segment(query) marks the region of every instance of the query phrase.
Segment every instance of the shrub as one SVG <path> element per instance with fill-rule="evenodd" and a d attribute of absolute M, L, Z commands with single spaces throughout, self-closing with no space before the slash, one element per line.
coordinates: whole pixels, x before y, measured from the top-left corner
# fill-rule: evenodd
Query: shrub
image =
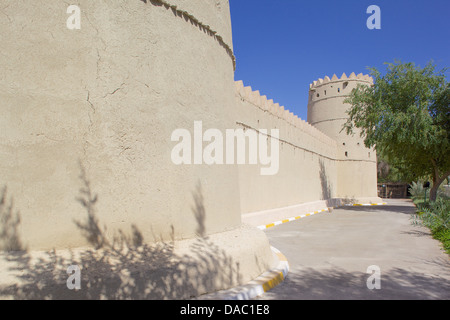
<path fill-rule="evenodd" d="M 442 242 L 444 249 L 449 255 L 450 253 L 450 229 L 444 229 L 446 230 L 442 230 L 433 234 L 433 237 L 441 242 Z"/>
<path fill-rule="evenodd" d="M 421 219 L 424 223 L 424 225 L 428 227 L 433 231 L 438 231 L 441 229 L 449 229 L 450 223 L 450 201 L 445 200 L 440 198 L 433 202 L 428 205 L 430 206 L 423 206 L 423 214 L 421 215 Z"/>
<path fill-rule="evenodd" d="M 441 185 L 441 186 L 438 190 L 438 197 L 440 197 L 447 200 L 450 200 L 450 187 Z"/>
<path fill-rule="evenodd" d="M 411 183 L 409 189 L 410 195 L 413 200 L 422 199 L 425 197 L 425 189 L 423 186 L 423 181 L 419 180 L 419 181 Z M 441 185 L 437 191 L 437 198 L 442 198 L 448 200 L 450 199 L 450 188 L 445 186 Z M 430 188 L 428 188 L 427 191 L 427 201 L 429 197 Z"/>
<path fill-rule="evenodd" d="M 418 205 L 418 212 L 413 218 L 413 224 L 421 224 L 429 228 L 434 238 L 442 242 L 445 250 L 450 254 L 450 201 L 440 198 L 434 202 Z"/>
<path fill-rule="evenodd" d="M 422 198 L 424 197 L 424 193 L 423 182 L 419 181 L 415 182 L 412 182 L 409 191 L 413 199 Z"/>

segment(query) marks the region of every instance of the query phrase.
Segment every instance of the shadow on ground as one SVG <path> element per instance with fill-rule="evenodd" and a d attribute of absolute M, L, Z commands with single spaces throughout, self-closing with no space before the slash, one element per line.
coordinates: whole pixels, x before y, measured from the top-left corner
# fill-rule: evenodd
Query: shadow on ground
<path fill-rule="evenodd" d="M 414 206 L 406 206 L 391 204 L 386 204 L 388 205 L 384 205 L 362 206 L 346 206 L 336 209 L 344 209 L 348 211 L 357 211 L 376 212 L 380 212 L 384 211 L 395 212 L 411 215 L 415 213 L 415 209 L 416 210 Z"/>
<path fill-rule="evenodd" d="M 133 225 L 129 231 L 119 230 L 110 240 L 98 219 L 95 206 L 100 199 L 91 189 L 91 185 L 84 168 L 80 165 L 82 187 L 76 200 L 80 203 L 86 212 L 85 220 L 74 221 L 81 233 L 93 247 L 88 250 L 57 251 L 43 252 L 38 255 L 26 251 L 21 242 L 18 227 L 20 220 L 18 212 L 14 211 L 12 198 L 7 206 L 6 188 L 0 200 L 1 235 L 0 233 L 0 261 L 7 265 L 6 273 L 15 277 L 13 283 L 4 284 L 0 283 L 0 297 L 19 299 L 188 299 L 207 292 L 212 292 L 220 288 L 227 288 L 240 282 L 239 265 L 229 256 L 206 236 L 205 223 L 205 211 L 202 191 L 200 183 L 193 193 L 194 205 L 191 210 L 198 225 L 197 231 L 199 238 L 193 241 L 189 248 L 189 254 L 180 254 L 176 252 L 173 237 L 174 231 L 172 226 L 172 241 L 147 244 L 137 226 Z M 80 268 L 81 289 L 68 290 L 68 284 L 76 284 L 67 269 L 73 264 Z"/>
<path fill-rule="evenodd" d="M 445 300 L 450 299 L 450 284 L 446 279 L 433 277 L 399 268 L 395 268 L 385 271 L 381 270 L 380 285 L 381 283 L 381 289 L 368 289 L 367 282 L 372 274 L 360 272 L 352 273 L 338 268 L 334 269 L 320 269 L 306 268 L 294 273 L 290 273 L 284 282 L 264 295 L 262 299 L 287 300 L 368 300 L 372 299 L 377 300 L 391 300 L 400 299 L 413 300 L 417 299 L 422 300 L 434 299 Z M 441 264 L 448 267 L 449 265 L 448 261 L 436 261 L 432 263 Z"/>

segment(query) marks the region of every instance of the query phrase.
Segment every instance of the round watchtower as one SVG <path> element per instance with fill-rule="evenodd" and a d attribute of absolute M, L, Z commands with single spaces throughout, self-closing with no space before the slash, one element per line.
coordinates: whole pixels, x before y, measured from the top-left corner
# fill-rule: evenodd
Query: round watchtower
<path fill-rule="evenodd" d="M 374 159 L 372 153 L 364 147 L 363 139 L 357 134 L 353 135 L 348 135 L 341 129 L 348 118 L 347 111 L 349 106 L 344 104 L 344 101 L 358 84 L 369 85 L 374 84 L 371 76 L 360 74 L 356 76 L 353 72 L 348 78 L 345 73 L 339 79 L 335 74 L 331 79 L 327 76 L 323 79 L 313 82 L 310 86 L 308 106 L 308 122 L 315 127 L 337 141 L 343 152 L 339 152 L 338 159 Z"/>
<path fill-rule="evenodd" d="M 339 79 L 335 74 L 331 79 L 327 76 L 314 82 L 310 85 L 308 105 L 308 122 L 315 127 L 335 140 L 338 146 L 337 158 L 338 166 L 338 197 L 353 199 L 360 201 L 369 202 L 374 202 L 367 198 L 377 197 L 376 155 L 375 150 L 366 148 L 363 140 L 357 131 L 354 135 L 347 135 L 346 131 L 342 129 L 344 124 L 348 118 L 347 112 L 349 105 L 344 103 L 344 101 L 358 84 L 367 85 L 369 86 L 373 84 L 373 80 L 370 76 L 361 74 L 357 75 L 353 72 L 349 77 L 344 73 Z M 373 200 L 379 201 L 379 198 Z"/>

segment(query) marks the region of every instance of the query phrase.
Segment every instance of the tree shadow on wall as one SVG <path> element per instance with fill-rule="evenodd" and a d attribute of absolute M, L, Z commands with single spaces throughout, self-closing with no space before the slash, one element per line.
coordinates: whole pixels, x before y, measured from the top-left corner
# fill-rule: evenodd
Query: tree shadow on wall
<path fill-rule="evenodd" d="M 196 233 L 198 237 L 203 238 L 205 237 L 206 233 L 205 218 L 206 220 L 206 211 L 204 205 L 204 201 L 201 182 L 198 182 L 195 190 L 192 194 L 194 200 L 194 204 L 195 206 L 191 209 L 193 213 L 197 223 L 197 228 Z"/>
<path fill-rule="evenodd" d="M 76 200 L 82 205 L 87 214 L 84 220 L 73 222 L 93 248 L 86 250 L 71 250 L 44 252 L 11 251 L 0 253 L 0 264 L 7 265 L 7 273 L 15 276 L 15 283 L 0 283 L 0 298 L 27 299 L 157 299 L 187 299 L 199 296 L 204 293 L 227 288 L 238 283 L 240 279 L 239 267 L 228 254 L 206 236 L 205 220 L 206 216 L 200 183 L 193 193 L 194 205 L 191 209 L 198 226 L 197 231 L 199 238 L 192 241 L 188 252 L 178 253 L 175 249 L 173 225 L 171 229 L 171 241 L 158 241 L 153 235 L 155 243 L 148 244 L 137 226 L 132 224 L 130 232 L 119 230 L 109 238 L 105 227 L 100 227 L 100 222 L 96 214 L 96 205 L 99 201 L 98 195 L 93 192 L 84 167 L 80 166 L 82 187 Z M 70 290 L 68 286 L 73 279 L 67 270 L 72 264 L 80 268 L 81 289 Z M 8 243 L 21 244 L 19 233 L 7 233 Z M 16 228 L 20 220 L 13 220 L 12 229 Z M 12 213 L 12 204 L 7 211 Z"/>
<path fill-rule="evenodd" d="M 8 202 L 7 195 L 7 187 L 5 186 L 1 192 L 0 197 L 0 251 L 22 251 L 26 249 L 22 242 L 20 238 L 19 228 L 20 222 L 20 215 L 19 211 L 14 211 L 14 201 L 12 196 Z"/>
<path fill-rule="evenodd" d="M 322 196 L 322 200 L 326 200 L 331 199 L 331 187 L 328 181 L 328 177 L 324 162 L 323 160 L 319 160 L 319 165 L 320 169 L 319 174 L 321 185 Z"/>
<path fill-rule="evenodd" d="M 205 223 L 206 215 L 206 210 L 204 204 L 203 192 L 201 183 L 199 181 L 193 194 L 194 204 L 192 211 L 196 220 L 197 224 L 196 232 L 198 237 L 196 241 L 192 246 L 192 250 L 202 261 L 202 265 L 206 266 L 206 270 L 214 270 L 214 278 L 206 279 L 209 283 L 205 283 L 206 287 L 213 288 L 218 285 L 224 288 L 232 287 L 238 284 L 242 284 L 239 267 L 239 263 L 233 261 L 232 257 L 222 250 L 206 236 L 206 227 Z"/>
<path fill-rule="evenodd" d="M 107 243 L 104 234 L 106 231 L 106 226 L 104 231 L 101 230 L 98 220 L 95 213 L 95 206 L 98 200 L 98 196 L 93 194 L 91 190 L 90 183 L 86 176 L 86 171 L 83 165 L 80 162 L 80 170 L 81 172 L 79 177 L 82 183 L 83 183 L 83 187 L 79 191 L 80 195 L 76 198 L 79 203 L 83 206 L 87 213 L 87 222 L 73 221 L 79 229 L 82 234 L 87 240 L 95 249 L 99 249 L 108 244 Z"/>

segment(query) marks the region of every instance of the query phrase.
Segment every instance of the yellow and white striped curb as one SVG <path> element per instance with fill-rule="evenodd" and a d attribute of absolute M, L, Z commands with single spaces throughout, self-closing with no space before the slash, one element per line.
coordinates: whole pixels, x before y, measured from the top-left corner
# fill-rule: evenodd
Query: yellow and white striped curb
<path fill-rule="evenodd" d="M 381 203 L 377 203 L 361 204 L 345 204 L 345 206 L 370 206 L 383 205 L 387 205 L 387 203 L 385 202 Z"/>
<path fill-rule="evenodd" d="M 250 282 L 246 285 L 240 288 L 240 292 L 237 293 L 226 298 L 226 300 L 247 300 L 252 299 L 263 294 L 268 291 L 272 289 L 284 281 L 289 271 L 289 266 L 288 262 L 286 258 L 277 248 L 271 247 L 272 250 L 276 255 L 279 261 L 278 266 L 274 269 L 268 271 L 263 274 L 256 279 Z"/>
<path fill-rule="evenodd" d="M 199 297 L 199 299 L 206 300 L 212 299 L 215 300 L 249 300 L 261 295 L 277 286 L 284 281 L 289 271 L 289 265 L 285 256 L 277 249 L 271 246 L 271 249 L 278 259 L 278 263 L 276 267 L 264 273 L 257 278 L 244 285 L 212 294 Z"/>
<path fill-rule="evenodd" d="M 327 211 L 329 211 L 329 208 L 325 208 L 327 209 L 324 209 L 312 212 L 298 216 L 285 219 L 268 224 L 264 225 L 261 225 L 257 227 L 258 229 L 263 230 L 279 225 L 285 223 L 293 221 L 306 217 L 319 213 Z"/>

